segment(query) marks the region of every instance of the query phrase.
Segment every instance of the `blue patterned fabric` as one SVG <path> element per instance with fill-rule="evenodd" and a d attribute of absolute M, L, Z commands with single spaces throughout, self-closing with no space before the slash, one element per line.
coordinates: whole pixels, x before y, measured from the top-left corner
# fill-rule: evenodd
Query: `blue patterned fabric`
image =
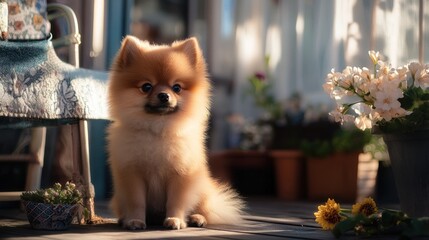
<path fill-rule="evenodd" d="M 5 126 L 15 125 L 25 127 L 37 125 L 58 124 L 73 122 L 79 119 L 107 119 L 107 89 L 106 84 L 108 77 L 108 73 L 77 68 L 61 61 L 57 56 L 50 40 L 40 40 L 38 41 L 0 41 L 0 125 Z"/>
<path fill-rule="evenodd" d="M 49 36 L 50 30 L 50 24 L 47 18 L 47 4 L 46 0 L 8 0 L 8 8 L 9 12 L 8 23 L 9 27 L 8 29 L 9 35 L 9 39 L 45 39 Z"/>

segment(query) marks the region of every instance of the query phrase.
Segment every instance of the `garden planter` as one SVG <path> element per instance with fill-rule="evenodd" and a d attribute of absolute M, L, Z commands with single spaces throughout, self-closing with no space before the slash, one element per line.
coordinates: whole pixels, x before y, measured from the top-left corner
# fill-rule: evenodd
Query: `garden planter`
<path fill-rule="evenodd" d="M 429 130 L 424 130 L 406 134 L 383 134 L 383 138 L 388 148 L 388 150 L 399 198 L 401 209 L 403 211 L 412 217 L 416 217 L 429 216 L 429 134 Z"/>
<path fill-rule="evenodd" d="M 27 201 L 23 201 L 24 208 L 26 212 L 28 220 L 30 224 L 34 229 L 49 230 L 65 230 L 69 228 L 71 224 L 73 219 L 77 212 L 78 206 L 77 204 L 73 205 L 65 204 L 54 204 L 40 203 Z"/>
<path fill-rule="evenodd" d="M 382 162 L 379 162 L 378 173 L 377 171 L 376 188 L 376 199 L 377 203 L 382 204 L 399 204 L 399 200 L 393 172 L 391 164 L 387 165 Z"/>
<path fill-rule="evenodd" d="M 276 181 L 276 185 L 277 197 L 284 200 L 289 200 L 293 201 L 302 199 L 303 197 L 305 187 L 304 166 L 304 158 L 302 152 L 298 150 L 273 150 L 269 152 L 269 156 L 273 159 L 275 171 Z"/>
<path fill-rule="evenodd" d="M 355 202 L 357 195 L 357 179 L 359 156 L 360 152 L 352 152 L 350 153 L 336 153 L 323 158 L 315 157 L 308 157 L 306 165 L 307 181 L 307 196 L 309 200 L 325 200 L 328 198 L 332 198 L 337 201 L 350 202 Z"/>
<path fill-rule="evenodd" d="M 209 157 L 209 162 L 211 171 L 214 177 L 224 182 L 228 182 L 230 184 L 242 195 L 246 196 L 275 195 L 275 183 L 273 171 L 273 165 L 272 161 L 269 157 L 267 152 L 263 151 L 249 150 L 226 150 L 223 151 L 211 153 Z"/>

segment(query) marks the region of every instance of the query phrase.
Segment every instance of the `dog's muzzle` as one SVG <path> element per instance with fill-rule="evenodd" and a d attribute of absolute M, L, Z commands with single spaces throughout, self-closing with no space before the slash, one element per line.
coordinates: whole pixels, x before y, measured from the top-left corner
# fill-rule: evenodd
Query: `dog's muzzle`
<path fill-rule="evenodd" d="M 178 111 L 178 106 L 172 106 L 167 102 L 168 103 L 163 103 L 156 105 L 146 104 L 144 108 L 147 113 L 153 114 L 157 114 L 161 115 L 170 114 Z"/>

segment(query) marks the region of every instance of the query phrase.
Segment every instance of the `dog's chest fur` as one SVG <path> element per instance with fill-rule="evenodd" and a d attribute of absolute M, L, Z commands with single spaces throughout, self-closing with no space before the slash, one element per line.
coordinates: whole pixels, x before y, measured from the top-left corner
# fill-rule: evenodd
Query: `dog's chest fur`
<path fill-rule="evenodd" d="M 198 137 L 187 135 L 170 137 L 167 135 L 159 135 L 146 131 L 141 130 L 137 131 L 123 128 L 112 128 L 111 134 L 115 143 L 111 145 L 112 149 L 116 156 L 111 159 L 120 159 L 121 163 L 120 166 L 125 167 L 136 168 L 144 174 L 153 177 L 157 175 L 162 178 L 163 176 L 175 173 L 181 174 L 185 174 L 195 168 L 205 163 L 205 152 L 203 144 L 199 141 Z"/>

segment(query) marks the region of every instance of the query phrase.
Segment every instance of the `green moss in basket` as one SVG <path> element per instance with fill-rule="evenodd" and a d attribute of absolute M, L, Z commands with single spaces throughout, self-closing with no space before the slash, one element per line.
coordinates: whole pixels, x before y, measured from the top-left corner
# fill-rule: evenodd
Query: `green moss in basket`
<path fill-rule="evenodd" d="M 68 182 L 63 186 L 59 183 L 55 183 L 52 188 L 42 189 L 34 191 L 27 191 L 22 193 L 20 197 L 22 201 L 29 201 L 42 203 L 57 204 L 71 204 L 69 205 L 78 204 L 82 204 L 82 196 L 80 192 L 76 188 L 76 184 Z"/>

